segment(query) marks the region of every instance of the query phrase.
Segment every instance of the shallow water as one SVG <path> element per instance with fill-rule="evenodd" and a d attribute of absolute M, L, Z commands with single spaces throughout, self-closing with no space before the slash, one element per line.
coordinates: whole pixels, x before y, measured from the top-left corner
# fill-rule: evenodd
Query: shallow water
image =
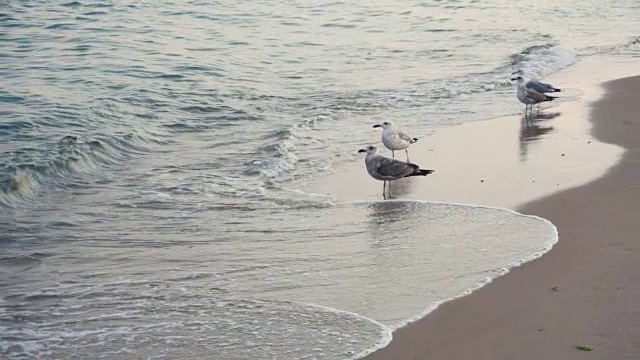
<path fill-rule="evenodd" d="M 135 227 L 113 227 L 112 223 L 124 224 L 122 219 L 101 223 L 90 220 L 71 219 L 50 225 L 46 245 L 12 244 L 0 263 L 4 290 L 0 326 L 3 335 L 0 345 L 6 355 L 50 356 L 54 358 L 84 357 L 119 358 L 146 358 L 207 357 L 213 354 L 219 359 L 315 358 L 339 359 L 352 357 L 387 343 L 391 330 L 431 309 L 436 304 L 468 292 L 515 265 L 545 252 L 557 241 L 556 227 L 543 220 L 498 209 L 407 201 L 378 201 L 349 204 L 282 208 L 288 215 L 274 213 L 253 224 L 226 231 L 215 223 L 205 222 L 207 210 L 181 216 L 183 224 L 155 223 L 144 212 L 162 212 L 160 207 L 151 211 L 136 207 L 122 207 L 117 216 L 136 220 Z M 79 235 L 78 229 L 91 227 L 93 231 Z"/>
<path fill-rule="evenodd" d="M 509 266 L 534 256 L 554 243 L 554 228 L 546 222 L 495 209 L 409 202 L 338 204 L 328 197 L 300 191 L 308 179 L 328 172 L 338 164 L 357 159 L 354 150 L 380 136 L 371 126 L 382 119 L 400 122 L 421 136 L 453 124 L 523 111 L 514 96 L 509 74 L 520 67 L 539 77 L 570 65 L 581 57 L 602 53 L 638 56 L 640 52 L 637 29 L 640 7 L 635 1 L 591 2 L 564 0 L 547 5 L 495 2 L 453 1 L 354 3 L 330 2 L 298 3 L 193 1 L 188 3 L 67 2 L 63 4 L 13 3 L 0 5 L 0 76 L 0 269 L 0 353 L 11 358 L 90 356 L 143 358 L 151 348 L 164 357 L 239 359 L 252 358 L 350 358 L 388 342 L 389 331 L 438 303 L 477 287 Z M 567 99 L 580 95 L 579 89 L 566 89 Z"/>

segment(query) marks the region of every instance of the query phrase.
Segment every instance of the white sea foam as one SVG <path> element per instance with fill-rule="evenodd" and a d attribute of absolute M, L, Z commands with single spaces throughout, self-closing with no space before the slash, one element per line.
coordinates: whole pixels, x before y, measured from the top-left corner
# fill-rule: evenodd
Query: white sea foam
<path fill-rule="evenodd" d="M 519 216 L 534 219 L 542 222 L 548 226 L 552 231 L 549 237 L 544 239 L 546 242 L 540 250 L 532 253 L 520 259 L 507 264 L 503 268 L 496 269 L 494 273 L 487 277 L 478 281 L 474 286 L 467 289 L 446 299 L 428 304 L 423 311 L 409 318 L 392 328 L 395 330 L 404 327 L 423 318 L 443 304 L 447 302 L 470 294 L 476 290 L 488 284 L 498 277 L 505 275 L 512 269 L 538 258 L 552 249 L 559 239 L 558 229 L 553 223 L 546 219 L 535 215 L 529 215 L 520 213 L 510 209 L 473 204 L 451 203 L 433 201 L 411 200 L 386 200 L 389 201 L 399 201 L 397 202 L 409 201 L 470 207 L 484 209 L 490 209 L 504 211 Z M 363 203 L 370 203 L 368 202 L 360 202 Z"/>
<path fill-rule="evenodd" d="M 402 206 L 414 204 L 431 206 L 430 205 L 465 208 L 494 211 L 517 218 L 529 220 L 539 224 L 539 229 L 529 228 L 513 229 L 512 239 L 515 244 L 522 244 L 526 241 L 530 246 L 532 239 L 536 244 L 526 252 L 516 256 L 505 253 L 500 254 L 500 250 L 496 249 L 496 256 L 504 256 L 506 260 L 499 265 L 491 260 L 492 267 L 486 268 L 480 263 L 474 263 L 478 270 L 467 268 L 461 273 L 453 277 L 458 279 L 464 273 L 472 274 L 474 280 L 466 283 L 466 287 L 456 288 L 455 281 L 448 285 L 448 295 L 434 297 L 426 292 L 421 294 L 419 288 L 411 285 L 411 295 L 420 300 L 414 305 L 413 310 L 407 311 L 402 319 L 391 320 L 378 318 L 378 320 L 390 326 L 394 329 L 400 328 L 425 316 L 443 303 L 468 294 L 490 282 L 497 277 L 504 275 L 511 269 L 536 258 L 549 251 L 558 240 L 557 228 L 547 220 L 536 216 L 521 214 L 512 210 L 478 205 L 464 204 L 456 204 L 415 200 L 388 200 L 384 201 L 360 201 L 352 203 L 357 205 L 372 206 L 379 205 L 384 208 L 394 206 L 389 204 L 395 204 Z M 413 233 L 421 231 L 419 226 L 407 228 L 407 237 L 414 237 Z M 417 282 L 430 282 L 428 275 L 425 279 L 421 278 Z M 401 214 L 392 214 L 393 217 L 397 216 L 399 221 L 403 219 Z M 423 274 L 427 271 L 418 267 L 416 271 Z M 400 238 L 405 237 L 401 232 L 394 236 Z M 470 244 L 469 251 L 475 251 L 475 246 Z M 400 231 L 399 227 L 387 231 L 393 232 Z M 424 299 L 434 298 L 434 300 L 424 303 Z M 375 315 L 367 314 L 366 315 L 377 319 Z M 425 237 L 421 241 L 430 241 Z M 521 240 L 524 236 L 529 240 Z M 435 216 L 432 210 L 430 216 Z M 464 226 L 474 226 L 469 223 Z M 477 246 L 484 246 L 479 242 Z M 418 251 L 412 247 L 412 251 Z M 376 287 L 383 291 L 380 286 Z"/>
<path fill-rule="evenodd" d="M 575 51 L 561 46 L 548 44 L 549 45 L 534 46 L 529 48 L 514 56 L 514 60 L 512 65 L 514 69 L 521 69 L 525 71 L 527 75 L 534 78 L 538 78 L 546 76 L 553 72 L 563 69 L 575 63 L 577 59 Z"/>

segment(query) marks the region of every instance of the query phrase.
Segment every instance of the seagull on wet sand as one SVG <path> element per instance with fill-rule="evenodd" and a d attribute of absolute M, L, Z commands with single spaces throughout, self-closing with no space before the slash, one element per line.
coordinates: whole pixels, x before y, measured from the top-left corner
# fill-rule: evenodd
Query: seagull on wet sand
<path fill-rule="evenodd" d="M 374 125 L 373 127 L 376 128 L 380 127 L 383 128 L 382 137 L 382 141 L 385 146 L 392 151 L 392 157 L 395 157 L 394 151 L 399 150 L 405 150 L 406 154 L 406 159 L 407 163 L 409 162 L 408 151 L 408 147 L 412 144 L 416 142 L 419 138 L 414 138 L 408 135 L 399 129 L 396 128 L 393 123 L 389 121 L 382 122 L 384 123 Z"/>
<path fill-rule="evenodd" d="M 407 177 L 416 176 L 425 176 L 434 172 L 434 170 L 421 169 L 417 164 L 408 163 L 378 155 L 378 149 L 374 146 L 368 146 L 358 151 L 359 152 L 364 152 L 367 154 L 365 158 L 366 169 L 370 176 L 377 180 L 383 181 L 383 198 L 387 199 L 385 191 L 386 187 L 386 182 L 396 180 Z"/>
<path fill-rule="evenodd" d="M 557 97 L 553 97 L 537 91 L 526 86 L 526 79 L 521 76 L 516 76 L 518 77 L 510 79 L 513 81 L 517 81 L 517 97 L 519 101 L 525 104 L 525 117 L 530 117 L 533 109 L 533 105 L 538 104 L 542 102 L 551 101 L 558 98 Z M 531 109 L 529 112 L 529 105 L 531 105 Z"/>

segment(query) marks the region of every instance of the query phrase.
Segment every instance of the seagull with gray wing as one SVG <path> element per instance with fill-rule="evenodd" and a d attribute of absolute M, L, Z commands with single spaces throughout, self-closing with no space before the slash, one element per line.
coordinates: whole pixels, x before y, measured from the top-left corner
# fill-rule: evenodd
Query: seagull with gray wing
<path fill-rule="evenodd" d="M 520 75 L 510 80 L 517 81 L 517 97 L 519 101 L 525 104 L 525 117 L 530 117 L 533 109 L 533 105 L 538 104 L 542 102 L 551 101 L 557 99 L 557 97 L 549 96 L 542 92 L 539 92 L 533 89 L 526 86 L 527 82 L 527 79 Z M 532 106 L 529 108 L 530 104 Z"/>
<path fill-rule="evenodd" d="M 407 177 L 416 176 L 425 176 L 434 172 L 434 170 L 421 169 L 417 164 L 408 163 L 378 155 L 378 149 L 374 146 L 368 146 L 358 151 L 367 153 L 365 159 L 366 169 L 370 176 L 377 180 L 383 181 L 383 196 L 386 200 L 386 195 L 385 191 L 386 187 L 386 182 L 396 180 Z"/>
<path fill-rule="evenodd" d="M 373 127 L 376 128 L 380 127 L 383 128 L 382 137 L 382 141 L 385 146 L 392 151 L 392 157 L 395 158 L 394 151 L 399 150 L 405 150 L 406 154 L 406 161 L 409 162 L 408 151 L 408 147 L 413 143 L 417 142 L 418 138 L 414 138 L 408 135 L 399 129 L 397 129 L 391 121 L 386 121 L 382 123 L 374 125 Z"/>

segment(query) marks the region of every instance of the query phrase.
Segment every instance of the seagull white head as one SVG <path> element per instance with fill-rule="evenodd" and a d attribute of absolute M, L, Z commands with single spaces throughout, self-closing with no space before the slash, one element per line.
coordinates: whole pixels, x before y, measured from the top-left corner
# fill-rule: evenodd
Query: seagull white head
<path fill-rule="evenodd" d="M 525 75 L 525 71 L 521 69 L 520 69 L 516 71 L 511 74 L 512 75 L 526 76 Z"/>
<path fill-rule="evenodd" d="M 392 127 L 393 127 L 393 123 L 390 121 L 385 121 L 385 122 L 378 124 L 374 125 L 373 128 L 377 128 L 380 127 L 384 129 L 388 129 Z"/>
<path fill-rule="evenodd" d="M 377 147 L 373 146 L 374 145 L 370 145 L 357 151 L 359 152 L 357 153 L 361 153 L 363 152 L 368 154 L 369 155 L 373 155 L 377 154 L 378 150 Z"/>
<path fill-rule="evenodd" d="M 518 83 L 520 83 L 525 80 L 524 79 L 522 76 L 518 76 L 514 78 L 511 78 L 512 81 L 518 81 Z"/>

